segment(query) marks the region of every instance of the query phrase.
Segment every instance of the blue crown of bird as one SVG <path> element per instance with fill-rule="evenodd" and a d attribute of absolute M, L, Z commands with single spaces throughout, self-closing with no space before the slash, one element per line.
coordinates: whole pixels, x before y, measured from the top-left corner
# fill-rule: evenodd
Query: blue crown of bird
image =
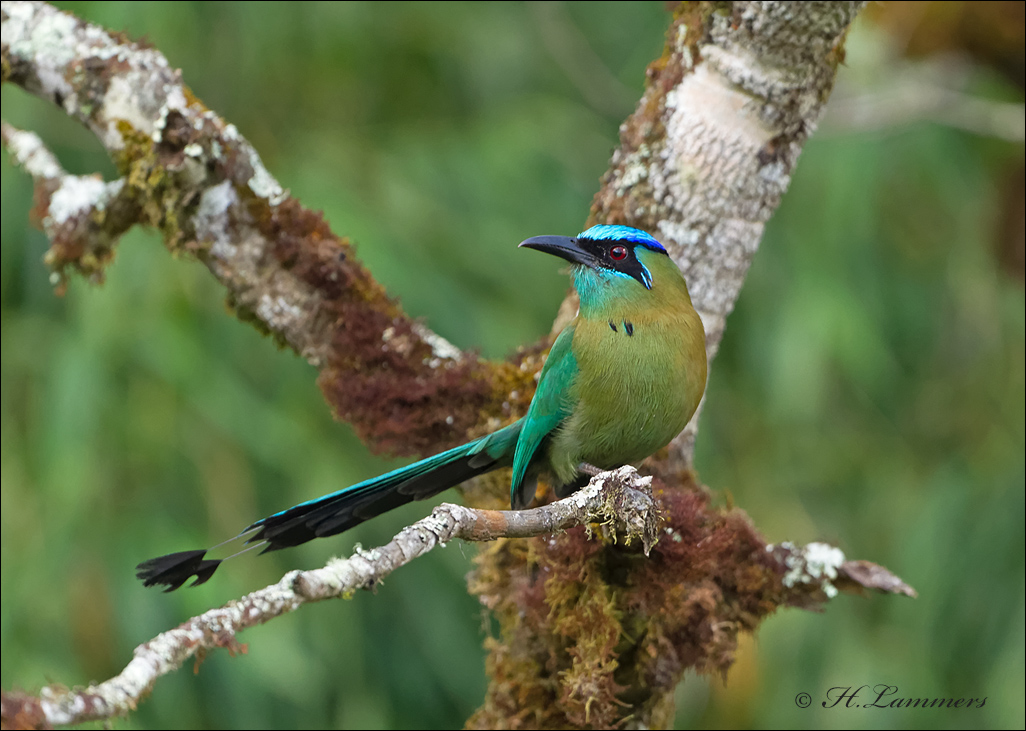
<path fill-rule="evenodd" d="M 704 330 L 681 273 L 660 242 L 644 230 L 620 225 L 596 225 L 575 236 L 535 236 L 518 246 L 548 253 L 571 262 L 571 277 L 580 300 L 579 314 L 558 334 L 541 371 L 536 391 L 524 417 L 486 436 L 387 473 L 297 505 L 254 522 L 236 537 L 267 553 L 339 533 L 407 502 L 428 498 L 472 478 L 500 468 L 511 467 L 510 502 L 514 510 L 526 509 L 535 498 L 538 478 L 542 477 L 562 499 L 588 482 L 591 472 L 639 462 L 668 444 L 690 421 L 704 392 L 707 370 Z M 194 577 L 193 586 L 206 582 L 224 559 L 208 559 L 206 549 L 173 553 L 140 563 L 136 573 L 146 586 L 164 586 L 170 592 Z"/>

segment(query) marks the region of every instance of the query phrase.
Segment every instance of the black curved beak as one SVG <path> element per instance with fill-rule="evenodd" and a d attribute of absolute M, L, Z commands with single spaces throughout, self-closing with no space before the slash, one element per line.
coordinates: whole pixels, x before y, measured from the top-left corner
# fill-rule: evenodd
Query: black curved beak
<path fill-rule="evenodd" d="M 561 236 L 544 235 L 530 238 L 520 243 L 519 247 L 530 248 L 554 255 L 574 263 L 594 268 L 598 266 L 598 259 L 591 253 L 581 247 L 576 238 Z"/>

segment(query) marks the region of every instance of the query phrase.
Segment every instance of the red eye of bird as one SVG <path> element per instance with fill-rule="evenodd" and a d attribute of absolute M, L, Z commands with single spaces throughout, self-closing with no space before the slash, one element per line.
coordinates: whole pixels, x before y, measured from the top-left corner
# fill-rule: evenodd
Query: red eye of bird
<path fill-rule="evenodd" d="M 622 260 L 626 258 L 628 253 L 626 247 L 619 245 L 612 247 L 609 251 L 610 257 L 614 260 L 618 261 Z"/>

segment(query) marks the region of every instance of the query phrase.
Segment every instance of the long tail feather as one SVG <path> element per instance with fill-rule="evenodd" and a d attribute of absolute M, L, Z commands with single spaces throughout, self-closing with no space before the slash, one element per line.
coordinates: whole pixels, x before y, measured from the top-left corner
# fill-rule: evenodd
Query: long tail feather
<path fill-rule="evenodd" d="M 263 553 L 294 546 L 313 539 L 338 534 L 364 521 L 414 500 L 425 499 L 466 480 L 494 469 L 498 460 L 485 454 L 471 452 L 474 442 L 440 454 L 339 491 L 293 507 L 253 523 L 247 530 L 256 530 L 247 542 L 266 542 Z"/>
<path fill-rule="evenodd" d="M 360 523 L 411 501 L 428 498 L 469 479 L 510 463 L 520 427 L 518 422 L 488 436 L 330 494 L 295 506 L 255 522 L 240 534 L 253 549 L 263 544 L 263 553 L 301 544 L 313 539 L 338 534 Z M 169 587 L 164 591 L 174 591 L 195 575 L 194 586 L 208 581 L 222 560 L 206 559 L 206 549 L 174 553 L 148 560 L 137 565 L 137 576 L 147 586 L 159 585 Z"/>

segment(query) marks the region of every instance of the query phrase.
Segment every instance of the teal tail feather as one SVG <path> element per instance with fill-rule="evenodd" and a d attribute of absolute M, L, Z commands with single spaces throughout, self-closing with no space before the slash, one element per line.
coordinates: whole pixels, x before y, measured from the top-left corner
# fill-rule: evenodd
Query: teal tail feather
<path fill-rule="evenodd" d="M 317 538 L 338 534 L 362 522 L 414 500 L 426 499 L 476 476 L 510 464 L 522 423 L 518 422 L 485 437 L 316 499 L 302 503 L 257 521 L 238 536 L 247 538 L 246 544 L 263 544 L 262 553 L 295 546 Z M 204 583 L 212 576 L 222 560 L 206 559 L 204 549 L 169 554 L 138 564 L 136 576 L 147 586 L 167 586 L 166 591 L 173 591 L 195 576 L 194 586 Z"/>

